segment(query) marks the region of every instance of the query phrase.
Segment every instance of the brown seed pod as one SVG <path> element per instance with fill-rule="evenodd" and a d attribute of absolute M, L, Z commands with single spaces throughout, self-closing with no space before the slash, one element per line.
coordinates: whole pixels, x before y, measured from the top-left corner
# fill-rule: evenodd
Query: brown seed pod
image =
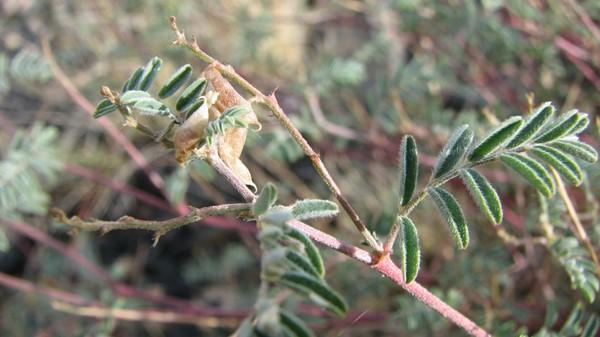
<path fill-rule="evenodd" d="M 192 115 L 175 131 L 174 136 L 175 158 L 179 164 L 184 164 L 189 157 L 196 146 L 201 139 L 203 135 L 205 127 L 208 125 L 209 117 L 208 104 L 205 103 L 192 113 Z"/>

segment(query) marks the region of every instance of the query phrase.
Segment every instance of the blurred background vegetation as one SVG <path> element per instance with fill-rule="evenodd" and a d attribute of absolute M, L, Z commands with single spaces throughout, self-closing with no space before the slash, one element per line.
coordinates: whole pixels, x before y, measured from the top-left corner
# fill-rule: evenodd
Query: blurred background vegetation
<path fill-rule="evenodd" d="M 178 203 L 203 206 L 238 200 L 234 191 L 203 162 L 179 169 L 170 151 L 123 126 L 118 116 L 111 115 L 106 124 L 92 120 L 85 99 L 96 105 L 101 84 L 118 89 L 132 71 L 157 54 L 166 61 L 158 78 L 164 81 L 180 64 L 191 63 L 196 70 L 204 66 L 171 44 L 173 37 L 165 18 L 174 14 L 187 34 L 193 34 L 205 50 L 234 67 L 266 93 L 276 90 L 280 104 L 315 147 L 349 199 L 373 230 L 384 236 L 396 213 L 396 167 L 399 142 L 404 133 L 414 134 L 419 145 L 424 179 L 451 130 L 467 122 L 481 135 L 498 120 L 527 111 L 527 93 L 534 93 L 538 103 L 551 99 L 561 112 L 575 107 L 588 113 L 595 123 L 600 112 L 600 2 L 592 0 L 469 1 L 371 0 L 221 0 L 217 1 L 159 0 L 2 0 L 0 8 L 0 184 L 9 185 L 20 162 L 32 164 L 30 188 L 12 193 L 13 203 L 3 202 L 0 211 L 1 246 L 0 335 L 10 336 L 228 336 L 253 303 L 259 282 L 259 249 L 250 229 L 234 219 L 217 218 L 167 234 L 154 249 L 150 233 L 137 231 L 69 235 L 69 230 L 46 217 L 48 207 L 58 207 L 82 217 L 116 219 L 126 214 L 150 220 L 175 216 Z M 549 224 L 567 241 L 573 241 L 560 197 L 540 203 L 534 189 L 498 166 L 490 165 L 484 171 L 502 195 L 506 220 L 496 229 L 476 209 L 458 182 L 452 182 L 471 221 L 472 245 L 465 251 L 456 251 L 447 231 L 427 201 L 414 214 L 423 247 L 423 264 L 418 281 L 499 337 L 560 329 L 583 295 L 572 287 L 568 267 L 577 246 L 567 252 L 537 244 L 534 239 L 543 235 L 539 223 Z M 328 319 L 310 307 L 300 307 L 320 336 L 463 336 L 462 332 L 369 269 L 331 251 L 325 251 L 329 282 L 348 299 L 352 312 L 347 320 Z M 270 181 L 277 183 L 283 203 L 300 198 L 330 197 L 326 189 L 299 148 L 271 117 L 258 113 L 264 129 L 252 135 L 243 156 L 259 187 Z M 193 324 L 162 324 L 146 320 L 131 322 L 108 317 L 82 318 L 26 285 L 35 285 L 44 289 L 60 289 L 112 309 L 186 308 Z M 597 208 L 600 171 L 597 164 L 585 166 L 588 178 L 583 187 L 569 190 L 592 241 L 598 246 L 600 231 Z M 346 215 L 316 226 L 356 244 L 359 239 Z M 108 132 L 108 123 L 134 143 L 151 168 L 143 170 Z M 40 46 L 46 38 L 57 63 L 73 86 L 68 90 Z M 593 124 L 582 139 L 598 149 L 598 127 Z M 103 268 L 105 276 L 82 267 L 73 254 Z M 586 314 L 600 311 L 599 301 L 581 307 Z M 191 304 L 216 310 L 205 314 Z M 125 290 L 111 284 L 129 284 Z"/>

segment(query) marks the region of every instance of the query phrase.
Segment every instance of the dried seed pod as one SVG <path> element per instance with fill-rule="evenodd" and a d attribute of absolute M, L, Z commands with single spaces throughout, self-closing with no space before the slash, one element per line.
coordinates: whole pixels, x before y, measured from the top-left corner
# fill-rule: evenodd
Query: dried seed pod
<path fill-rule="evenodd" d="M 176 159 L 178 163 L 183 164 L 187 160 L 198 143 L 201 139 L 203 135 L 205 127 L 208 125 L 209 119 L 208 104 L 202 104 L 197 110 L 192 113 L 182 126 L 177 129 L 174 134 L 175 159 Z"/>

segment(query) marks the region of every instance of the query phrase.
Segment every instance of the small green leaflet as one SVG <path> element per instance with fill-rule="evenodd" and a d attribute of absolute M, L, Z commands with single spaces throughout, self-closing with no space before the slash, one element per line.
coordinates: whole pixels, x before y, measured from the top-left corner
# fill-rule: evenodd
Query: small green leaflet
<path fill-rule="evenodd" d="M 594 148 L 587 144 L 579 141 L 573 140 L 560 140 L 547 144 L 547 146 L 554 148 L 577 158 L 584 161 L 591 163 L 596 162 L 598 158 L 598 154 Z"/>
<path fill-rule="evenodd" d="M 325 270 L 323 260 L 321 255 L 318 249 L 314 243 L 304 234 L 296 229 L 290 228 L 286 235 L 302 243 L 304 247 L 304 251 L 307 256 L 320 277 L 322 278 L 325 274 Z"/>
<path fill-rule="evenodd" d="M 140 77 L 138 86 L 140 90 L 145 91 L 149 89 L 151 85 L 162 65 L 162 60 L 157 57 L 153 57 L 144 67 L 144 69 Z"/>
<path fill-rule="evenodd" d="M 464 249 L 468 246 L 469 240 L 469 234 L 467 224 L 462 209 L 454 197 L 450 193 L 439 187 L 433 187 L 428 189 L 428 193 L 436 205 L 443 219 L 449 226 L 453 237 L 459 249 Z"/>
<path fill-rule="evenodd" d="M 579 113 L 578 110 L 570 110 L 560 116 L 557 120 L 553 122 L 553 126 L 551 127 L 534 140 L 535 143 L 544 143 L 552 141 L 560 138 L 570 133 L 573 128 L 576 127 L 580 120 L 588 117 L 585 114 Z"/>
<path fill-rule="evenodd" d="M 187 111 L 196 101 L 198 97 L 202 95 L 207 85 L 207 82 L 205 78 L 199 78 L 186 87 L 186 88 L 179 97 L 176 102 L 176 110 L 183 112 Z"/>
<path fill-rule="evenodd" d="M 288 250 L 286 254 L 286 259 L 294 266 L 301 271 L 302 271 L 318 278 L 321 278 L 321 276 L 308 259 L 302 255 L 292 250 Z"/>
<path fill-rule="evenodd" d="M 522 154 L 513 153 L 515 154 L 507 154 L 501 155 L 501 161 L 514 170 L 527 180 L 546 197 L 551 197 L 555 191 L 555 186 L 554 181 L 544 167 L 536 161 Z"/>
<path fill-rule="evenodd" d="M 474 162 L 484 158 L 498 149 L 503 145 L 520 129 L 524 122 L 520 116 L 513 116 L 505 121 L 496 128 L 473 149 L 468 156 L 469 161 Z"/>
<path fill-rule="evenodd" d="M 339 210 L 337 204 L 328 200 L 316 199 L 306 199 L 298 201 L 292 205 L 292 213 L 294 217 L 299 220 L 306 220 L 318 218 L 325 218 L 332 217 L 338 214 Z"/>
<path fill-rule="evenodd" d="M 476 203 L 492 223 L 497 224 L 501 223 L 503 215 L 501 202 L 497 193 L 486 178 L 473 169 L 465 169 L 460 171 L 460 176 Z"/>
<path fill-rule="evenodd" d="M 93 118 L 98 118 L 108 114 L 116 110 L 117 110 L 117 106 L 111 103 L 109 99 L 105 98 L 100 101 L 96 107 L 96 109 L 93 115 Z"/>
<path fill-rule="evenodd" d="M 577 186 L 581 184 L 583 180 L 583 173 L 578 164 L 562 152 L 551 147 L 542 145 L 536 145 L 530 150 L 534 155 L 539 158 L 547 164 L 555 168 L 560 174 L 564 178 L 572 185 Z"/>
<path fill-rule="evenodd" d="M 192 72 L 192 68 L 188 63 L 178 69 L 167 81 L 159 91 L 158 96 L 162 99 L 166 98 L 172 95 L 188 81 L 191 76 Z"/>
<path fill-rule="evenodd" d="M 412 282 L 417 276 L 420 266 L 420 249 L 418 233 L 416 227 L 412 221 L 412 220 L 404 216 L 400 216 L 397 221 L 400 226 L 399 236 L 400 254 L 400 264 L 405 282 L 408 283 Z"/>
<path fill-rule="evenodd" d="M 442 150 L 438 158 L 437 163 L 433 171 L 433 177 L 438 178 L 444 175 L 454 169 L 458 163 L 462 160 L 473 138 L 473 134 L 468 125 L 464 125 L 454 132 Z"/>
<path fill-rule="evenodd" d="M 139 85 L 140 79 L 144 71 L 144 68 L 145 67 L 141 66 L 136 69 L 136 70 L 129 78 L 125 83 L 122 91 L 125 92 L 130 90 L 134 90 L 139 89 Z"/>
<path fill-rule="evenodd" d="M 276 186 L 269 182 L 264 186 L 259 195 L 252 206 L 252 211 L 254 215 L 258 217 L 260 215 L 264 213 L 271 207 L 274 205 L 277 199 L 277 191 Z"/>
<path fill-rule="evenodd" d="M 417 184 L 418 174 L 418 156 L 416 143 L 413 137 L 409 135 L 403 137 L 400 149 L 399 158 L 399 178 L 400 182 L 399 189 L 400 205 L 403 206 L 407 204 L 411 199 Z"/>
<path fill-rule="evenodd" d="M 310 329 L 302 320 L 291 312 L 282 309 L 280 312 L 280 321 L 284 328 L 286 333 L 286 337 L 315 337 L 314 333 Z"/>
<path fill-rule="evenodd" d="M 347 304 L 341 296 L 321 280 L 303 272 L 287 272 L 280 276 L 280 283 L 304 295 L 308 296 L 311 300 L 317 304 L 325 307 L 329 311 L 339 316 L 344 316 L 347 311 Z"/>
<path fill-rule="evenodd" d="M 137 110 L 144 114 L 148 115 L 171 116 L 169 108 L 167 106 L 151 97 L 144 98 L 138 99 L 132 107 Z"/>
<path fill-rule="evenodd" d="M 511 149 L 516 147 L 530 140 L 538 134 L 538 133 L 550 119 L 553 116 L 555 109 L 550 102 L 545 102 L 539 106 L 536 110 L 527 120 L 524 125 L 509 143 L 508 142 L 507 148 Z"/>
<path fill-rule="evenodd" d="M 125 105 L 129 105 L 134 104 L 139 100 L 145 98 L 151 98 L 151 96 L 148 92 L 139 90 L 131 90 L 122 94 L 119 98 L 120 103 Z"/>

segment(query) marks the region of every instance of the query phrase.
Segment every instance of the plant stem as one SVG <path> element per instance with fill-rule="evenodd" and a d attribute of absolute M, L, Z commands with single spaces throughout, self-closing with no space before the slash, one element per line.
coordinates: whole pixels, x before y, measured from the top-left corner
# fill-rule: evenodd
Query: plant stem
<path fill-rule="evenodd" d="M 580 220 L 576 210 L 570 198 L 562 180 L 562 179 L 556 170 L 552 167 L 549 167 L 556 181 L 558 192 L 567 209 L 567 212 L 572 221 L 573 225 L 571 229 L 582 244 L 583 244 L 590 255 L 596 267 L 596 273 L 600 278 L 600 264 L 597 255 L 591 242 Z"/>
<path fill-rule="evenodd" d="M 198 45 L 196 40 L 189 41 L 177 26 L 175 17 L 169 17 L 172 30 L 177 35 L 174 44 L 185 47 L 201 60 L 211 65 L 225 77 L 241 87 L 255 97 L 255 101 L 265 106 L 278 120 L 304 152 L 323 181 L 350 218 L 359 232 L 361 233 L 371 248 L 379 252 L 383 251 L 383 248 L 377 239 L 372 235 L 355 210 L 344 196 L 317 153 L 313 149 L 297 128 L 293 124 L 279 105 L 274 93 L 268 96 L 264 94 L 236 72 L 233 67 L 224 65 L 201 49 Z"/>

